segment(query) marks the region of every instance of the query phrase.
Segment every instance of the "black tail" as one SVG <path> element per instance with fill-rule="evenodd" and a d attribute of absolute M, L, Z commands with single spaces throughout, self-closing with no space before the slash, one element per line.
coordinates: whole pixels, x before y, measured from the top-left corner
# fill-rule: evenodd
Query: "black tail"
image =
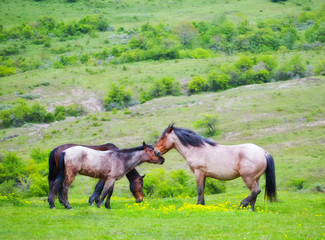
<path fill-rule="evenodd" d="M 265 172 L 266 178 L 265 197 L 266 198 L 267 198 L 272 202 L 277 200 L 276 186 L 275 171 L 275 167 L 273 157 L 268 153 L 264 156 L 266 157 L 267 165 Z"/>
<path fill-rule="evenodd" d="M 56 148 L 52 150 L 49 156 L 49 170 L 48 181 L 50 182 L 55 180 L 57 176 L 57 173 L 55 161 L 55 154 L 58 148 Z"/>
<path fill-rule="evenodd" d="M 58 174 L 57 178 L 58 182 L 58 191 L 61 192 L 62 190 L 62 185 L 65 178 L 65 165 L 64 161 L 65 155 L 67 153 L 63 152 L 60 155 L 58 165 Z"/>

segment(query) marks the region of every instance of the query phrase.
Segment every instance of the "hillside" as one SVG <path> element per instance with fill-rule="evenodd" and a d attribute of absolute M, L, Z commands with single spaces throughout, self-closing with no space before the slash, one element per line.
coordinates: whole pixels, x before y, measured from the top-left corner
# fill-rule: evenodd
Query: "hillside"
<path fill-rule="evenodd" d="M 0 43 L 1 63 L 0 110 L 5 111 L 19 105 L 19 99 L 23 98 L 26 104 L 39 104 L 50 113 L 54 113 L 59 105 L 65 107 L 76 104 L 84 109 L 87 114 L 46 123 L 31 121 L 0 129 L 0 149 L 16 153 L 25 161 L 30 160 L 33 150 L 48 151 L 63 143 L 100 144 L 111 142 L 122 148 L 126 148 L 141 145 L 143 140 L 153 145 L 168 124 L 175 122 L 178 127 L 193 129 L 194 123 L 206 114 L 218 115 L 220 134 L 212 138 L 220 144 L 236 144 L 251 142 L 263 147 L 275 157 L 278 186 L 282 190 L 296 190 L 297 182 L 303 183 L 303 189 L 325 188 L 324 160 L 325 106 L 324 51 L 321 27 L 324 22 L 323 1 L 289 1 L 281 3 L 262 1 L 257 4 L 254 0 L 238 1 L 166 1 L 156 0 L 122 1 L 80 0 L 73 3 L 59 0 L 51 1 L 4 1 L 0 2 L 1 39 Z M 104 101 L 114 83 L 130 91 L 135 105 L 117 111 L 105 111 Z M 142 102 L 142 96 L 164 77 L 173 79 L 180 85 L 180 92 L 174 96 L 157 96 Z M 212 89 L 207 89 L 190 94 L 189 84 L 197 77 L 209 81 L 209 76 L 215 72 L 227 80 L 228 86 Z M 143 165 L 138 168 L 141 173 L 150 173 L 153 169 L 162 168 L 169 170 L 183 169 L 189 172 L 187 164 L 176 151 L 166 154 L 166 163 L 162 166 Z M 77 181 L 74 194 L 89 194 L 93 188 L 92 180 L 81 177 L 77 179 L 85 184 L 82 188 Z M 242 190 L 243 184 L 240 179 L 227 183 L 228 189 Z M 125 195 L 127 191 L 125 179 L 117 184 L 117 195 Z M 201 135 L 204 129 L 195 129 Z M 269 68 L 269 62 L 276 64 Z"/>

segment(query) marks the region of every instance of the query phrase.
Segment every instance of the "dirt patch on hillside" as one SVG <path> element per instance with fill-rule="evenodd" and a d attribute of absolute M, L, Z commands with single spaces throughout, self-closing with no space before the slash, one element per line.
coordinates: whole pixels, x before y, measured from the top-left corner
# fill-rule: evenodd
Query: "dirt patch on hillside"
<path fill-rule="evenodd" d="M 56 106 L 63 105 L 63 106 L 67 106 L 73 104 L 79 104 L 83 106 L 89 114 L 90 113 L 100 112 L 104 111 L 104 110 L 102 106 L 102 101 L 95 92 L 87 91 L 83 89 L 77 88 L 73 89 L 69 90 L 71 91 L 64 91 L 58 92 L 56 97 L 57 97 L 54 102 L 49 104 L 48 108 L 48 112 L 49 111 L 53 112 Z"/>

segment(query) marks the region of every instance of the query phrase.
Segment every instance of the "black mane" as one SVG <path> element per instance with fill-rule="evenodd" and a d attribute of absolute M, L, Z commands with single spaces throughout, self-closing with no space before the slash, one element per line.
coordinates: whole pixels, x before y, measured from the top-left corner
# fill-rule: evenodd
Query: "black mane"
<path fill-rule="evenodd" d="M 144 146 L 140 146 L 138 147 L 131 148 L 125 149 L 114 149 L 114 151 L 124 153 L 129 153 L 137 151 L 142 151 L 144 150 Z M 150 145 L 146 145 L 147 147 L 153 149 L 151 150 L 155 149 Z"/>
<path fill-rule="evenodd" d="M 212 146 L 216 146 L 217 144 L 217 143 L 210 139 L 207 139 L 197 134 L 193 131 L 192 130 L 174 127 L 173 126 L 173 130 L 183 145 L 186 146 L 190 145 L 191 146 L 198 147 L 202 146 L 206 143 Z"/>

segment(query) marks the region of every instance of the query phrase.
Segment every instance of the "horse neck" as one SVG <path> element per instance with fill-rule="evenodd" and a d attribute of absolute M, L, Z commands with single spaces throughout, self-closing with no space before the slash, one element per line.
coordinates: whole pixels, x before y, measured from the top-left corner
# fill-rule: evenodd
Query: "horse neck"
<path fill-rule="evenodd" d="M 133 169 L 140 164 L 144 162 L 143 155 L 143 151 L 139 150 L 140 151 L 128 152 L 118 152 L 123 156 L 124 160 L 124 165 L 126 170 L 127 168 L 127 172 L 128 172 Z"/>
<path fill-rule="evenodd" d="M 140 175 L 136 170 L 137 169 L 133 169 L 127 173 L 126 176 L 130 182 L 131 181 L 132 181 L 138 178 Z"/>
<path fill-rule="evenodd" d="M 184 159 L 188 159 L 186 158 L 191 154 L 191 150 L 190 147 L 186 146 L 184 146 L 176 135 L 175 133 L 173 139 L 174 148 L 181 154 Z"/>

